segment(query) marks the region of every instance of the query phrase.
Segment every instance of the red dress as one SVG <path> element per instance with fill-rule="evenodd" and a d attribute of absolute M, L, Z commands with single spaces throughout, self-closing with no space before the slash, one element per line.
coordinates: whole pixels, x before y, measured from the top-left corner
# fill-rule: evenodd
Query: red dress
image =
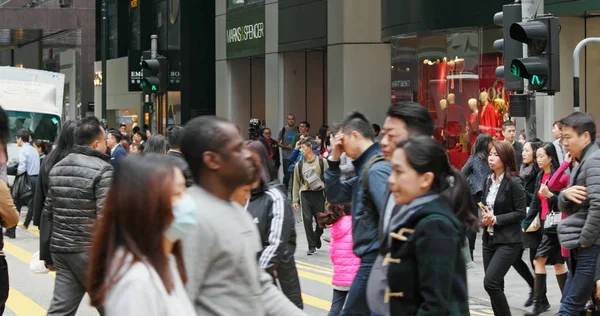
<path fill-rule="evenodd" d="M 483 133 L 487 133 L 493 136 L 495 135 L 497 126 L 497 119 L 496 112 L 492 104 L 488 102 L 482 109 L 481 117 L 480 119 L 479 130 Z"/>

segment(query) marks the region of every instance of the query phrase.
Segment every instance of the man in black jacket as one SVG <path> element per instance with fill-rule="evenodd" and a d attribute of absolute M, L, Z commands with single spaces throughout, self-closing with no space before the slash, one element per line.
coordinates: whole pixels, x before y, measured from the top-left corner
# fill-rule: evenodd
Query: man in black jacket
<path fill-rule="evenodd" d="M 183 132 L 183 127 L 178 125 L 176 126 L 172 126 L 167 129 L 167 135 L 169 147 L 170 149 L 167 153 L 167 157 L 169 161 L 179 168 L 183 173 L 186 180 L 186 186 L 191 187 L 194 183 L 191 171 L 188 164 L 185 159 L 180 149 L 181 139 Z"/>
<path fill-rule="evenodd" d="M 85 293 L 86 283 L 86 275 L 94 228 L 98 225 L 96 219 L 100 215 L 111 183 L 113 168 L 108 162 L 111 157 L 105 154 L 107 147 L 104 129 L 98 119 L 94 117 L 86 117 L 79 122 L 76 132 L 76 144 L 73 148 L 73 152 L 59 162 L 51 169 L 49 177 L 49 196 L 51 203 L 49 207 L 52 213 L 53 228 L 51 234 L 50 249 L 56 272 L 54 292 L 48 315 L 74 315 Z"/>

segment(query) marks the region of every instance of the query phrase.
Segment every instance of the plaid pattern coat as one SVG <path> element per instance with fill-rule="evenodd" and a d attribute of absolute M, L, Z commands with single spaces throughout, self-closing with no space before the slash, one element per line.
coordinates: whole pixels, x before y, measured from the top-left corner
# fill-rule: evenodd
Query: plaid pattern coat
<path fill-rule="evenodd" d="M 437 195 L 429 195 L 415 200 L 421 199 L 421 203 L 411 203 L 396 216 L 391 224 L 391 246 L 386 256 L 388 267 L 388 288 L 385 299 L 390 301 L 391 315 L 397 316 L 404 315 L 434 315 L 438 316 L 449 315 L 465 316 L 469 314 L 466 272 L 466 264 L 462 253 L 466 232 L 464 225 L 454 216 L 449 201 L 444 197 Z"/>

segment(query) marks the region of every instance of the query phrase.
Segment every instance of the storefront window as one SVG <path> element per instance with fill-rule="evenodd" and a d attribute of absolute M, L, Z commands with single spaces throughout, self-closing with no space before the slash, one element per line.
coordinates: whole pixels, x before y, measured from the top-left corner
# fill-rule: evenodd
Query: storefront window
<path fill-rule="evenodd" d="M 139 125 L 138 109 L 131 108 L 133 109 L 129 109 L 109 110 L 107 112 L 107 118 L 108 128 L 114 128 L 118 129 L 121 124 L 126 124 L 126 131 L 131 132 L 133 128 Z"/>
<path fill-rule="evenodd" d="M 508 108 L 506 104 L 509 99 L 504 90 L 504 81 L 495 77 L 495 68 L 503 63 L 502 54 L 494 51 L 492 47 L 494 40 L 502 37 L 497 30 L 484 30 L 477 28 L 440 31 L 425 35 L 413 34 L 393 37 L 391 41 L 392 53 L 391 78 L 392 84 L 392 98 L 398 101 L 412 101 L 420 103 L 429 111 L 435 122 L 434 137 L 447 149 L 452 164 L 460 169 L 468 158 L 472 147 L 478 134 L 483 132 L 491 134 L 495 139 L 503 139 L 501 128 L 503 121 L 508 119 Z"/>

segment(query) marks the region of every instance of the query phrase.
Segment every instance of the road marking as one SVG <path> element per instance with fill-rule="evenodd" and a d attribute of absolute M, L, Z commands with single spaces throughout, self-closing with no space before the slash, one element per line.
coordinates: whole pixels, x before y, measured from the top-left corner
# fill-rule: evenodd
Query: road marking
<path fill-rule="evenodd" d="M 4 243 L 4 252 L 12 256 L 29 265 L 33 254 L 5 240 Z M 52 271 L 47 274 L 49 274 L 53 276 L 55 276 L 55 272 Z"/>
<path fill-rule="evenodd" d="M 493 312 L 492 314 L 486 313 L 484 313 L 480 310 L 470 310 L 470 313 L 476 315 L 481 315 L 486 316 L 493 315 Z"/>
<path fill-rule="evenodd" d="M 327 277 L 308 272 L 302 271 L 303 270 L 298 270 L 298 275 L 301 277 L 319 282 L 329 285 L 331 285 L 331 277 Z"/>
<path fill-rule="evenodd" d="M 46 310 L 28 297 L 11 287 L 10 287 L 8 300 L 5 305 L 17 315 L 32 316 L 42 316 L 47 314 Z"/>
<path fill-rule="evenodd" d="M 27 231 L 39 237 L 40 232 L 39 229 L 32 225 L 29 226 L 31 227 L 27 229 Z M 18 224 L 19 225 L 23 225 L 23 222 L 20 221 Z"/>
<path fill-rule="evenodd" d="M 296 263 L 296 267 L 301 269 L 306 270 L 314 271 L 319 273 L 328 275 L 332 276 L 333 274 L 332 272 L 324 271 L 320 269 L 315 268 L 307 266 L 304 265 L 297 262 Z"/>
<path fill-rule="evenodd" d="M 312 296 L 302 293 L 302 299 L 304 304 L 321 309 L 327 311 L 329 311 L 331 307 L 331 302 L 326 300 L 325 300 Z"/>
<path fill-rule="evenodd" d="M 314 268 L 319 269 L 323 271 L 329 272 L 333 273 L 333 270 L 328 268 L 323 267 L 318 265 L 312 264 L 298 260 L 295 260 L 295 262 L 301 265 L 302 265 Z"/>

